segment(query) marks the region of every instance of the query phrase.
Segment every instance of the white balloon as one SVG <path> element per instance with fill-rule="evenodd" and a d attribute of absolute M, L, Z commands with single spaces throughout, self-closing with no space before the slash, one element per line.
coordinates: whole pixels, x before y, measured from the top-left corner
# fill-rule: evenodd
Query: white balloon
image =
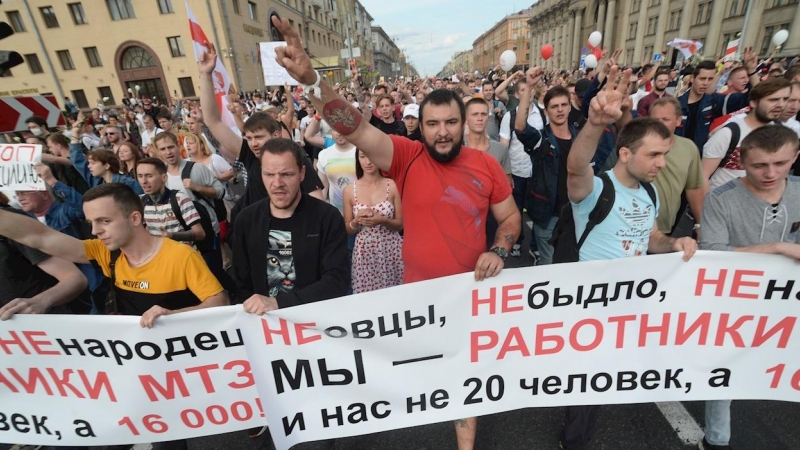
<path fill-rule="evenodd" d="M 103 97 L 102 101 L 103 100 L 105 102 L 109 101 L 109 97 Z"/>
<path fill-rule="evenodd" d="M 515 53 L 511 50 L 505 50 L 501 55 L 499 60 L 499 64 L 503 71 L 510 71 L 515 66 L 517 58 Z"/>
<path fill-rule="evenodd" d="M 588 39 L 590 45 L 594 47 L 596 47 L 601 43 L 602 39 L 602 35 L 599 31 L 595 31 L 590 34 L 590 35 Z"/>
<path fill-rule="evenodd" d="M 598 63 L 598 61 L 594 54 L 590 54 L 585 56 L 585 66 L 588 68 L 593 69 L 597 67 Z"/>
<path fill-rule="evenodd" d="M 784 29 L 777 31 L 773 36 L 772 39 L 773 44 L 777 46 L 783 45 L 783 43 L 785 43 L 789 36 L 789 31 Z"/>
<path fill-rule="evenodd" d="M 139 91 L 140 90 L 140 86 L 138 85 L 135 86 L 136 91 Z"/>

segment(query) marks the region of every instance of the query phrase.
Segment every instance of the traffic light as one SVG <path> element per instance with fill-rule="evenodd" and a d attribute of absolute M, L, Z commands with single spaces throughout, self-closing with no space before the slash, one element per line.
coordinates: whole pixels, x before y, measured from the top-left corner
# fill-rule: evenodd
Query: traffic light
<path fill-rule="evenodd" d="M 0 77 L 5 76 L 6 72 L 13 67 L 22 64 L 24 61 L 23 57 L 17 52 L 11 51 L 0 50 Z M 12 35 L 14 31 L 8 23 L 4 22 L 0 22 L 0 40 Z"/>

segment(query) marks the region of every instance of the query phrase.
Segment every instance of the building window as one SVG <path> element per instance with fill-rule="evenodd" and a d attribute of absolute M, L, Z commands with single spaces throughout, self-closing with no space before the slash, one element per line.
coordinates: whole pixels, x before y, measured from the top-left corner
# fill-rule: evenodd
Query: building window
<path fill-rule="evenodd" d="M 185 53 L 181 38 L 180 36 L 175 36 L 173 37 L 168 37 L 168 42 L 170 47 L 171 53 L 173 57 L 180 57 L 185 56 Z"/>
<path fill-rule="evenodd" d="M 22 20 L 21 16 L 18 11 L 8 11 L 6 14 L 9 21 L 15 33 L 27 32 Z"/>
<path fill-rule="evenodd" d="M 738 11 L 739 1 L 737 0 L 731 0 L 730 7 L 728 13 L 728 17 L 733 17 L 738 15 Z"/>
<path fill-rule="evenodd" d="M 633 61 L 634 51 L 633 49 L 628 49 L 626 52 L 626 61 Z"/>
<path fill-rule="evenodd" d="M 640 11 L 641 7 L 641 0 L 633 0 L 631 9 L 631 13 L 636 13 Z"/>
<path fill-rule="evenodd" d="M 193 83 L 192 77 L 186 77 L 184 78 L 180 78 L 178 79 L 181 90 L 183 97 L 192 97 L 196 96 L 195 89 Z"/>
<path fill-rule="evenodd" d="M 713 2 L 705 2 L 707 3 L 698 4 L 697 9 L 697 14 L 696 16 L 695 25 L 699 25 L 709 23 L 713 7 Z"/>
<path fill-rule="evenodd" d="M 159 8 L 161 14 L 167 14 L 174 13 L 173 5 L 172 4 L 172 0 L 158 0 Z"/>
<path fill-rule="evenodd" d="M 116 21 L 121 20 L 135 18 L 135 15 L 131 1 L 132 0 L 107 0 L 107 4 L 112 20 Z"/>
<path fill-rule="evenodd" d="M 89 106 L 86 96 L 83 90 L 71 90 L 71 94 L 76 103 L 79 108 L 88 108 Z"/>
<path fill-rule="evenodd" d="M 661 4 L 661 0 L 651 0 L 650 3 L 650 7 L 659 6 Z"/>
<path fill-rule="evenodd" d="M 28 64 L 29 69 L 32 74 L 38 74 L 44 72 L 39 60 L 38 55 L 34 54 L 25 54 L 24 57 Z"/>
<path fill-rule="evenodd" d="M 69 51 L 70 50 L 62 50 L 56 52 L 60 62 L 63 70 L 75 70 L 75 67 Z"/>
<path fill-rule="evenodd" d="M 670 12 L 669 27 L 668 31 L 678 30 L 680 27 L 682 16 L 682 10 L 678 10 Z"/>
<path fill-rule="evenodd" d="M 70 11 L 73 21 L 75 25 L 84 25 L 89 23 L 86 17 L 81 3 L 72 3 L 67 5 Z"/>
<path fill-rule="evenodd" d="M 87 47 L 83 49 L 88 62 L 90 67 L 101 67 L 102 65 L 100 57 L 98 52 L 97 47 Z"/>
<path fill-rule="evenodd" d="M 775 30 L 773 26 L 765 28 L 765 30 L 761 48 L 761 54 L 766 54 L 769 50 L 771 44 L 771 40 Z"/>
<path fill-rule="evenodd" d="M 151 54 L 141 47 L 133 46 L 126 49 L 122 56 L 122 69 L 125 70 L 156 66 L 156 63 Z"/>
<path fill-rule="evenodd" d="M 648 19 L 647 30 L 646 36 L 647 35 L 654 35 L 656 30 L 656 27 L 658 19 L 657 17 L 652 17 Z"/>
<path fill-rule="evenodd" d="M 240 11 L 239 2 L 238 0 L 232 0 L 232 4 L 234 13 L 238 15 L 240 15 Z"/>
<path fill-rule="evenodd" d="M 116 104 L 111 88 L 107 86 L 102 87 L 98 87 L 98 93 L 101 99 L 105 104 L 114 105 Z M 108 98 L 109 99 L 106 101 L 102 99 Z"/>
<path fill-rule="evenodd" d="M 653 46 L 649 46 L 644 48 L 644 55 L 647 60 L 649 61 L 654 55 L 654 48 Z"/>
<path fill-rule="evenodd" d="M 629 28 L 628 40 L 632 40 L 635 39 L 638 26 L 638 22 L 632 22 L 634 23 L 630 23 Z"/>
<path fill-rule="evenodd" d="M 257 7 L 255 3 L 248 1 L 248 6 L 250 18 L 253 20 L 257 20 Z"/>
<path fill-rule="evenodd" d="M 58 28 L 59 24 L 57 18 L 53 9 L 51 6 L 39 8 L 44 22 L 47 28 Z"/>

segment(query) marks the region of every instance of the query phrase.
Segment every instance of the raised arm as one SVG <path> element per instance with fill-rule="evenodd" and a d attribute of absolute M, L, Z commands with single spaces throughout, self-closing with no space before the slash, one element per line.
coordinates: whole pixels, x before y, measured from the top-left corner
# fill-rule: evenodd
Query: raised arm
<path fill-rule="evenodd" d="M 574 143 L 567 160 L 567 186 L 569 199 L 574 203 L 579 203 L 592 192 L 594 184 L 594 173 L 591 163 L 605 127 L 618 121 L 623 115 L 622 107 L 624 100 L 628 97 L 627 88 L 631 75 L 631 70 L 626 70 L 615 89 L 614 85 L 618 72 L 617 66 L 613 66 L 609 74 L 609 81 L 591 102 L 588 119 Z"/>
<path fill-rule="evenodd" d="M 5 210 L 0 208 L 0 235 L 4 236 L 19 243 L 39 250 L 45 253 L 76 263 L 89 264 L 82 241 L 48 227 L 37 220 L 24 215 Z"/>
<path fill-rule="evenodd" d="M 348 141 L 357 147 L 381 170 L 389 170 L 394 152 L 393 144 L 388 136 L 364 120 L 362 113 L 334 91 L 330 85 L 321 79 L 314 69 L 297 33 L 286 18 L 280 20 L 274 15 L 272 24 L 280 30 L 287 42 L 287 47 L 276 47 L 276 61 L 285 68 L 294 79 L 305 85 L 313 85 L 318 79 L 322 97 L 318 99 L 313 91 L 309 92 L 309 98 L 331 127 L 346 137 Z"/>
<path fill-rule="evenodd" d="M 198 67 L 200 74 L 200 100 L 204 118 L 204 121 L 211 131 L 214 136 L 220 143 L 222 148 L 217 149 L 227 158 L 231 161 L 238 159 L 242 144 L 242 138 L 232 131 L 228 126 L 223 123 L 221 116 L 221 112 L 216 101 L 214 85 L 212 78 L 217 59 L 217 53 L 212 43 L 205 42 L 206 51 L 202 54 L 198 63 Z"/>

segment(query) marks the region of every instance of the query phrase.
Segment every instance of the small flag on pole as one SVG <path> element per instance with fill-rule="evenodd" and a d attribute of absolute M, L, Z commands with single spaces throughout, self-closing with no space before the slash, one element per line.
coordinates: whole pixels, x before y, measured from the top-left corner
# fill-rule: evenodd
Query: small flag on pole
<path fill-rule="evenodd" d="M 237 126 L 232 113 L 227 108 L 228 103 L 227 94 L 236 94 L 236 91 L 232 85 L 229 75 L 218 54 L 215 70 L 212 75 L 212 79 L 214 88 L 214 93 L 221 115 L 222 121 L 238 134 L 242 135 Z M 187 2 L 185 2 L 196 60 L 199 61 L 201 56 L 206 50 L 205 42 L 209 42 L 196 17 L 191 10 Z"/>
<path fill-rule="evenodd" d="M 703 45 L 700 41 L 675 38 L 670 42 L 666 44 L 677 49 L 682 53 L 685 58 L 689 58 L 703 47 Z"/>
<path fill-rule="evenodd" d="M 723 58 L 724 61 L 732 60 L 735 56 L 739 46 L 740 39 L 736 39 L 730 41 L 727 45 L 724 57 Z"/>

